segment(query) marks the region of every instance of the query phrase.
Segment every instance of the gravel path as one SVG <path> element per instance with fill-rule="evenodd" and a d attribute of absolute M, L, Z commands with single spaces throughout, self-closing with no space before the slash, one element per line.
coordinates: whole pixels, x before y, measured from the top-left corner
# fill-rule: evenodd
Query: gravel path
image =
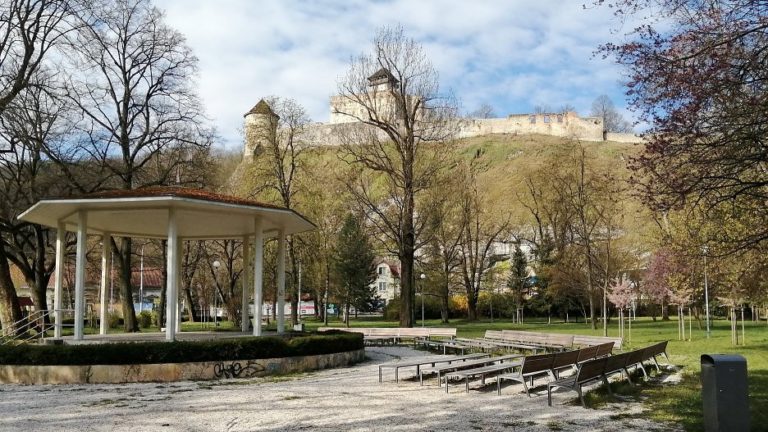
<path fill-rule="evenodd" d="M 414 359 L 427 356 L 424 352 L 404 347 L 367 348 L 368 361 L 350 368 L 328 370 L 288 377 L 157 384 L 38 386 L 20 386 L 0 385 L 0 431 L 258 431 L 324 430 L 329 431 L 557 431 L 670 430 L 670 426 L 654 423 L 632 414 L 642 413 L 642 404 L 622 403 L 597 411 L 565 403 L 575 396 L 574 392 L 554 394 L 554 408 L 547 407 L 545 390 L 530 398 L 525 396 L 520 385 L 508 385 L 502 389 L 502 396 L 496 396 L 494 379 L 482 390 L 476 382 L 468 395 L 461 385 L 452 386 L 450 395 L 439 389 L 433 378 L 422 387 L 410 378 L 413 368 L 400 371 L 405 380 L 395 383 L 391 371 L 385 371 L 385 383 L 378 384 L 378 364 L 399 359 Z"/>

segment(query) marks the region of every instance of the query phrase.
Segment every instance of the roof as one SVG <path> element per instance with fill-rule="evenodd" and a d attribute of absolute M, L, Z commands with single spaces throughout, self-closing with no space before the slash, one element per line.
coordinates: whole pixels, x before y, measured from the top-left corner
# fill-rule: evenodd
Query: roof
<path fill-rule="evenodd" d="M 390 71 L 386 68 L 382 67 L 378 71 L 374 72 L 371 76 L 368 77 L 368 81 L 372 83 L 376 81 L 399 82 Z"/>
<path fill-rule="evenodd" d="M 115 236 L 167 239 L 169 210 L 173 208 L 177 215 L 178 235 L 185 239 L 227 239 L 253 235 L 255 231 L 254 222 L 257 217 L 261 218 L 266 236 L 274 235 L 281 227 L 287 235 L 313 230 L 315 225 L 300 214 L 292 210 L 251 200 L 193 189 L 170 187 L 152 187 L 136 189 L 100 192 L 75 198 L 58 198 L 41 200 L 19 216 L 20 220 L 56 228 L 60 220 L 68 231 L 77 231 L 77 213 L 84 210 L 87 214 L 87 226 L 89 234 L 110 233 Z"/>
<path fill-rule="evenodd" d="M 278 117 L 271 108 L 267 102 L 263 98 L 250 110 L 243 116 L 247 116 L 253 114 L 270 115 Z"/>

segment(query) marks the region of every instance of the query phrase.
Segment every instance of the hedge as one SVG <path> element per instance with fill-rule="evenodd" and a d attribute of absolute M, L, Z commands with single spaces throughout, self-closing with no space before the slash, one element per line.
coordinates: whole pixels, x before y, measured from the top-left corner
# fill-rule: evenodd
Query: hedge
<path fill-rule="evenodd" d="M 342 332 L 327 332 L 320 334 L 287 338 L 275 337 L 259 337 L 237 338 L 203 341 L 149 342 L 64 345 L 39 345 L 25 344 L 13 346 L 0 346 L 0 364 L 15 365 L 92 365 L 96 364 L 109 365 L 169 363 L 235 360 L 274 358 L 328 354 L 362 349 L 364 345 L 362 334 Z"/>

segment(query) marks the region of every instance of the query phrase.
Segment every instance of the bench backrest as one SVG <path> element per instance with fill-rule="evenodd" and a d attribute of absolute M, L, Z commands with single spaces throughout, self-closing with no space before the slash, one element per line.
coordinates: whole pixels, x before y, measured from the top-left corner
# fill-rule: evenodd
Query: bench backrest
<path fill-rule="evenodd" d="M 604 343 L 596 346 L 597 350 L 596 354 L 594 355 L 597 357 L 602 357 L 606 356 L 611 355 L 614 347 L 614 342 L 607 342 L 609 343 Z"/>
<path fill-rule="evenodd" d="M 484 337 L 485 339 L 502 340 L 504 339 L 503 332 L 500 330 L 486 330 Z"/>
<path fill-rule="evenodd" d="M 584 335 L 574 335 L 574 344 L 578 346 L 591 346 L 603 344 L 609 342 L 613 342 L 615 349 L 621 350 L 622 348 L 623 339 L 619 337 L 590 336 Z"/>
<path fill-rule="evenodd" d="M 638 350 L 631 351 L 626 354 L 628 354 L 628 358 L 625 365 L 629 366 L 634 365 L 640 363 L 645 360 L 644 355 L 644 349 L 636 349 Z"/>
<path fill-rule="evenodd" d="M 660 354 L 665 353 L 668 341 L 663 341 L 644 348 L 644 360 L 655 356 Z"/>
<path fill-rule="evenodd" d="M 599 377 L 604 373 L 606 362 L 611 357 L 604 357 L 586 361 L 580 365 L 576 377 L 576 382 L 581 383 L 594 380 L 595 378 Z"/>
<path fill-rule="evenodd" d="M 426 337 L 430 336 L 429 328 L 414 327 L 416 328 L 403 328 L 389 329 L 392 330 L 396 330 L 397 332 L 396 336 L 403 337 Z"/>
<path fill-rule="evenodd" d="M 546 371 L 551 369 L 555 356 L 554 354 L 542 354 L 540 355 L 526 356 L 523 362 L 521 369 L 521 374 L 525 374 Z"/>
<path fill-rule="evenodd" d="M 552 368 L 557 369 L 576 364 L 578 363 L 579 350 L 573 350 L 557 353 L 555 353 Z"/>
<path fill-rule="evenodd" d="M 585 361 L 590 360 L 595 358 L 597 353 L 597 346 L 592 346 L 584 348 L 579 350 L 578 361 L 580 363 Z"/>
<path fill-rule="evenodd" d="M 341 331 L 355 333 L 361 333 L 365 335 L 369 335 L 369 328 L 351 328 L 331 327 L 320 327 L 319 329 L 318 327 L 318 332 L 335 331 Z"/>
<path fill-rule="evenodd" d="M 550 347 L 567 348 L 573 346 L 573 335 L 537 332 L 531 332 L 511 330 L 502 330 L 502 339 L 522 343 L 527 343 Z"/>
<path fill-rule="evenodd" d="M 433 328 L 425 328 L 428 332 L 430 337 L 434 336 L 441 337 L 449 337 L 454 338 L 457 334 L 457 328 L 449 328 L 435 327 Z"/>
<path fill-rule="evenodd" d="M 607 358 L 605 369 L 605 373 L 608 373 L 623 369 L 627 366 L 627 364 L 629 357 L 630 352 L 620 354 L 611 356 Z"/>

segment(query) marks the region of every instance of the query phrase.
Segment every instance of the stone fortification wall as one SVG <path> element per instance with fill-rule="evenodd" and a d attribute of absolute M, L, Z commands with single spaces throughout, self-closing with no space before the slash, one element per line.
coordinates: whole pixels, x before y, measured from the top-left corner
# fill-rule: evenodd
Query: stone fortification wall
<path fill-rule="evenodd" d="M 465 119 L 457 120 L 457 138 L 465 138 L 494 134 L 539 134 L 578 139 L 588 141 L 604 141 L 602 119 L 593 117 L 579 117 L 576 113 L 571 112 L 562 114 L 529 114 L 513 115 L 503 118 L 477 119 Z M 305 138 L 311 145 L 324 146 L 337 146 L 341 144 L 340 136 L 357 128 L 364 128 L 362 124 L 354 122 L 341 122 L 337 118 L 335 123 L 317 123 L 309 127 Z M 632 134 L 621 134 L 621 142 L 631 142 Z M 376 131 L 381 139 L 387 139 L 383 133 Z"/>
<path fill-rule="evenodd" d="M 525 114 L 511 115 L 505 118 L 481 119 L 463 119 L 459 134 L 461 138 L 501 133 L 508 134 L 538 134 L 574 138 L 589 141 L 603 141 L 603 126 L 602 119 L 593 117 L 582 118 L 572 111 L 567 113 L 533 114 Z"/>

